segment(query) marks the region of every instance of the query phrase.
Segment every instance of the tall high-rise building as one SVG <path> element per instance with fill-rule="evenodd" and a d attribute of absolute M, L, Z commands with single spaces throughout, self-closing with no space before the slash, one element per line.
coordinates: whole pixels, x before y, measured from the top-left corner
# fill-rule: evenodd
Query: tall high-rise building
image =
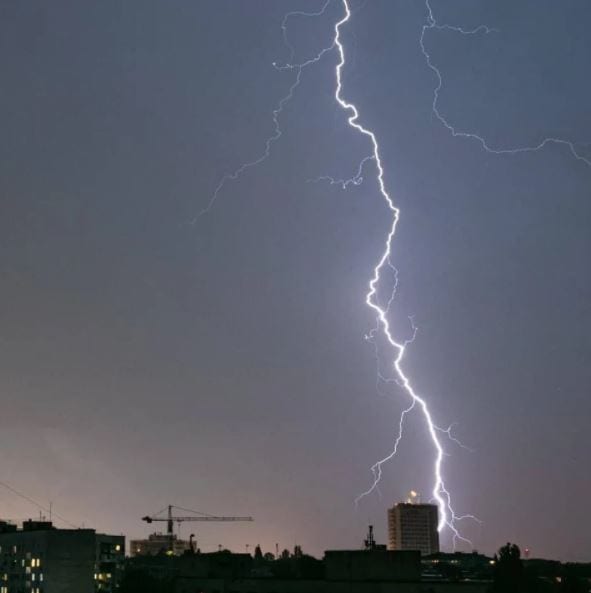
<path fill-rule="evenodd" d="M 420 551 L 422 555 L 429 555 L 439 552 L 438 519 L 438 506 L 431 504 L 424 504 L 408 502 L 395 504 L 388 512 L 388 550 L 411 550 Z"/>

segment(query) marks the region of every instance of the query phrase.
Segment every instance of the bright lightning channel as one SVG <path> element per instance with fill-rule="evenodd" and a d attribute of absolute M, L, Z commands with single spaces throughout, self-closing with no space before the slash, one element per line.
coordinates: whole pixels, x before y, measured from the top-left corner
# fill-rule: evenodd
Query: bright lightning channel
<path fill-rule="evenodd" d="M 433 92 L 432 111 L 437 119 L 454 137 L 474 140 L 479 143 L 486 152 L 497 155 L 517 155 L 523 153 L 537 152 L 550 145 L 558 145 L 566 148 L 574 158 L 591 167 L 591 160 L 579 152 L 574 142 L 559 137 L 545 137 L 536 145 L 508 148 L 496 148 L 491 146 L 484 137 L 476 133 L 461 130 L 454 126 L 442 113 L 438 105 L 440 93 L 443 86 L 443 76 L 440 70 L 433 62 L 432 58 L 425 45 L 425 37 L 428 31 L 439 30 L 448 30 L 463 35 L 472 35 L 498 33 L 498 30 L 482 25 L 472 29 L 465 29 L 459 26 L 438 23 L 431 5 L 430 0 L 424 0 L 427 11 L 427 19 L 421 30 L 419 44 L 426 63 L 429 68 L 435 75 L 437 83 Z"/>
<path fill-rule="evenodd" d="M 397 381 L 410 398 L 409 406 L 401 413 L 398 433 L 392 452 L 372 466 L 374 480 L 370 488 L 359 496 L 356 502 L 376 489 L 381 478 L 383 465 L 396 455 L 403 433 L 404 420 L 409 413 L 418 408 L 425 421 L 435 453 L 432 496 L 439 509 L 439 521 L 438 530 L 441 531 L 447 526 L 453 534 L 454 545 L 457 539 L 471 543 L 459 533 L 456 523 L 469 516 L 457 516 L 452 506 L 451 496 L 444 483 L 443 472 L 444 451 L 439 435 L 442 431 L 435 424 L 426 400 L 417 393 L 403 369 L 402 364 L 408 342 L 398 340 L 394 335 L 389 319 L 389 308 L 392 298 L 386 308 L 381 305 L 377 296 L 378 287 L 385 268 L 394 268 L 391 262 L 392 246 L 400 217 L 400 210 L 394 203 L 384 181 L 384 172 L 378 140 L 374 132 L 359 123 L 359 112 L 356 106 L 343 97 L 342 71 L 346 63 L 345 51 L 341 39 L 341 28 L 352 18 L 348 0 L 342 0 L 345 14 L 341 20 L 336 23 L 334 42 L 340 57 L 336 67 L 336 84 L 335 99 L 342 109 L 350 114 L 347 119 L 348 125 L 369 139 L 372 147 L 372 156 L 377 169 L 377 179 L 380 192 L 392 214 L 392 223 L 387 237 L 384 251 L 373 271 L 373 275 L 369 282 L 365 302 L 377 315 L 378 325 L 386 339 L 395 352 L 393 363 Z"/>
<path fill-rule="evenodd" d="M 434 422 L 427 403 L 415 390 L 401 365 L 408 345 L 414 340 L 416 329 L 411 319 L 413 334 L 411 339 L 401 341 L 395 338 L 389 319 L 390 309 L 396 293 L 399 273 L 391 261 L 392 245 L 401 213 L 395 205 L 386 187 L 379 145 L 375 133 L 359 124 L 359 113 L 357 107 L 342 96 L 342 71 L 346 63 L 345 52 L 341 39 L 341 29 L 351 18 L 352 14 L 348 0 L 341 0 L 345 15 L 334 25 L 334 37 L 331 45 L 322 49 L 314 56 L 300 63 L 293 63 L 295 50 L 288 40 L 287 23 L 292 17 L 317 17 L 324 14 L 332 0 L 327 0 L 318 12 L 308 12 L 295 11 L 286 14 L 281 25 L 284 42 L 290 53 L 290 62 L 284 65 L 272 64 L 279 71 L 294 70 L 296 75 L 286 95 L 281 98 L 272 113 L 273 133 L 266 139 L 262 153 L 253 160 L 241 164 L 238 168 L 222 177 L 205 208 L 199 212 L 193 222 L 211 210 L 219 195 L 228 182 L 238 180 L 248 169 L 261 165 L 270 155 L 272 146 L 282 135 L 279 119 L 285 107 L 292 99 L 301 81 L 302 74 L 305 69 L 321 60 L 324 55 L 336 49 L 339 59 L 335 69 L 336 83 L 335 98 L 339 106 L 350 115 L 347 119 L 349 126 L 370 140 L 371 153 L 361 160 L 356 174 L 350 179 L 336 179 L 326 176 L 311 181 L 325 181 L 339 185 L 344 189 L 351 185 L 362 184 L 365 165 L 371 161 L 375 163 L 380 193 L 391 212 L 392 222 L 386 239 L 384 251 L 373 271 L 365 301 L 377 316 L 377 326 L 367 335 L 367 340 L 373 343 L 377 350 L 374 339 L 381 332 L 395 353 L 392 363 L 395 379 L 387 378 L 378 371 L 378 381 L 397 383 L 409 397 L 409 402 L 399 418 L 398 431 L 392 451 L 372 466 L 373 481 L 369 489 L 356 498 L 356 504 L 363 498 L 375 491 L 379 492 L 379 484 L 382 474 L 382 466 L 396 456 L 402 438 L 405 419 L 413 410 L 418 409 L 426 423 L 435 454 L 433 465 L 433 483 L 432 496 L 439 509 L 439 532 L 448 527 L 452 533 L 454 548 L 458 540 L 471 544 L 459 531 L 457 523 L 465 519 L 479 520 L 471 515 L 457 516 L 452 506 L 451 496 L 444 483 L 443 474 L 444 451 L 439 435 L 445 435 L 458 445 L 463 446 L 452 434 L 453 425 L 446 429 L 439 428 Z M 377 294 L 382 275 L 388 269 L 394 276 L 394 286 L 386 306 L 380 304 Z"/>

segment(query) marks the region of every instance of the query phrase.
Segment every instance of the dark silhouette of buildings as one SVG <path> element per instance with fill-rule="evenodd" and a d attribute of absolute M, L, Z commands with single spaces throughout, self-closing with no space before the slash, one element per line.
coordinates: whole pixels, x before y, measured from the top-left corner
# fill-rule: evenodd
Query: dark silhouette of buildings
<path fill-rule="evenodd" d="M 502 547 L 495 559 L 476 553 L 441 553 L 425 556 L 418 550 L 389 550 L 375 542 L 371 527 L 362 550 L 328 550 L 320 560 L 308 555 L 297 545 L 291 554 L 286 549 L 277 558 L 256 546 L 254 556 L 223 551 L 203 555 L 194 545 L 177 556 L 164 546 L 156 555 L 138 555 L 124 559 L 125 541 L 123 536 L 100 534 L 91 529 L 56 529 L 50 521 L 24 521 L 21 527 L 0 521 L 0 593 L 303 593 L 475 593 L 589 593 L 591 589 L 591 565 L 572 565 L 540 560 L 522 560 L 518 546 L 511 544 Z"/>
<path fill-rule="evenodd" d="M 466 580 L 475 581 L 491 581 L 493 577 L 495 561 L 490 557 L 474 552 L 469 553 L 461 552 L 448 553 L 440 552 L 429 556 L 423 556 L 421 560 L 422 568 L 422 578 L 424 582 L 445 580 L 454 581 Z"/>
<path fill-rule="evenodd" d="M 163 555 L 130 558 L 127 567 L 128 573 L 120 593 L 143 593 L 150 590 L 159 593 L 218 593 L 222 592 L 241 593 L 376 593 L 390 591 L 397 593 L 485 593 L 491 582 L 457 582 L 441 579 L 436 582 L 425 582 L 421 575 L 421 557 L 419 551 L 389 551 L 376 545 L 373 549 L 358 550 L 326 551 L 323 560 L 318 560 L 299 551 L 293 554 L 283 554 L 276 560 L 271 555 L 259 554 L 254 558 L 247 554 L 233 554 L 227 551 L 209 554 L 195 554 L 189 553 L 179 557 Z"/>
<path fill-rule="evenodd" d="M 48 521 L 29 521 L 24 522 L 20 530 L 16 525 L 0 521 L 0 593 L 92 593 L 99 592 L 110 593 L 116 590 L 122 573 L 125 554 L 125 536 L 100 534 L 91 529 L 57 529 Z"/>

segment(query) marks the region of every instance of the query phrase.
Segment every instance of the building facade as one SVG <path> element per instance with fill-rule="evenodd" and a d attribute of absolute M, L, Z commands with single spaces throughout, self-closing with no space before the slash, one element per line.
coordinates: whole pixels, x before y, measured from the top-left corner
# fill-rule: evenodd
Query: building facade
<path fill-rule="evenodd" d="M 420 551 L 423 556 L 439 553 L 438 514 L 438 507 L 432 504 L 398 503 L 388 510 L 388 550 Z"/>
<path fill-rule="evenodd" d="M 0 593 L 97 593 L 110 593 L 116 589 L 124 562 L 125 540 L 124 536 L 114 536 L 98 534 L 92 529 L 57 529 L 48 521 L 25 521 L 20 529 L 15 525 L 0 521 Z"/>
<path fill-rule="evenodd" d="M 185 540 L 178 539 L 176 534 L 172 535 L 172 541 L 168 534 L 158 533 L 154 533 L 149 535 L 148 539 L 131 540 L 130 545 L 130 556 L 151 556 L 168 553 L 170 548 L 172 548 L 172 554 L 178 556 L 190 550 L 190 542 Z"/>

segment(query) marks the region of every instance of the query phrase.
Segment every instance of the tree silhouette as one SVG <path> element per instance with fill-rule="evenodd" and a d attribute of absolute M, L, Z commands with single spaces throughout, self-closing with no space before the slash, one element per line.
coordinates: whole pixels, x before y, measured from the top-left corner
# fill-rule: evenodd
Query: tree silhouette
<path fill-rule="evenodd" d="M 255 546 L 254 557 L 255 561 L 259 562 L 263 560 L 263 554 L 260 545 L 257 544 L 256 548 Z"/>
<path fill-rule="evenodd" d="M 524 589 L 524 573 L 523 564 L 521 560 L 521 553 L 519 547 L 514 544 L 508 543 L 499 549 L 498 555 L 495 555 L 495 563 L 493 591 L 500 593 L 523 593 Z"/>

